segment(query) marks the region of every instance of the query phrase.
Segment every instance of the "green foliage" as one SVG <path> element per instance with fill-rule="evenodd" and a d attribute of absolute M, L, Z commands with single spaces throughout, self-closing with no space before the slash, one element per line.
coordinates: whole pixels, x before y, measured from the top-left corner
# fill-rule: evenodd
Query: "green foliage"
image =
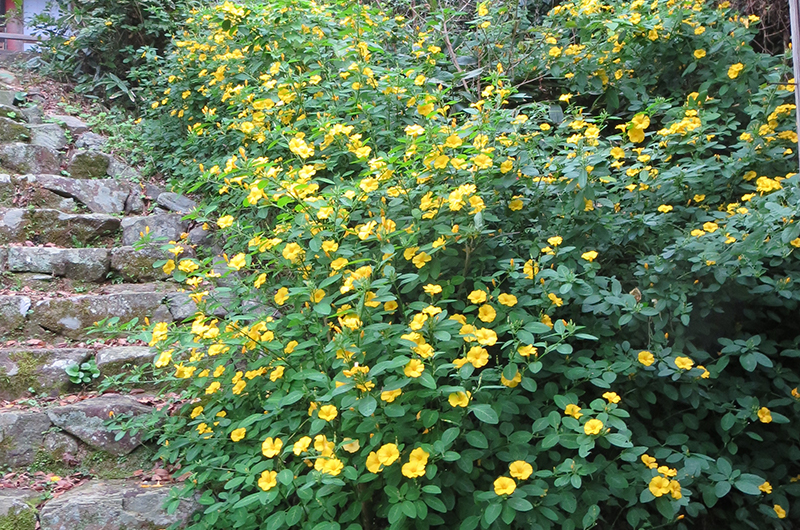
<path fill-rule="evenodd" d="M 178 25 L 197 2 L 193 0 L 87 0 L 70 3 L 68 9 L 60 2 L 51 1 L 44 13 L 32 18 L 38 34 L 46 37 L 48 46 L 43 46 L 42 58 L 46 74 L 75 82 L 77 92 L 128 107 L 138 106 L 140 89 L 138 71 L 149 68 L 149 64 L 166 45 Z"/>
<path fill-rule="evenodd" d="M 218 226 L 228 243 L 221 258 L 166 260 L 164 269 L 189 288 L 200 309 L 188 326 L 156 324 L 146 339 L 160 351 L 155 366 L 186 400 L 176 416 L 147 420 L 160 443 L 159 456 L 192 474 L 181 494 L 200 492 L 203 509 L 192 528 L 522 528 L 783 527 L 800 517 L 797 498 L 800 340 L 796 324 L 800 287 L 800 192 L 789 69 L 783 57 L 756 54 L 748 44 L 756 28 L 723 7 L 682 1 L 561 4 L 534 28 L 510 4 L 480 4 L 467 33 L 454 35 L 456 59 L 477 48 L 472 72 L 454 66 L 439 19 L 420 32 L 400 17 L 357 6 L 276 0 L 267 4 L 226 4 L 197 13 L 162 64 L 151 107 L 152 146 L 174 154 L 183 188 L 206 196 L 197 219 Z M 514 86 L 539 77 L 543 91 L 525 93 Z"/>
<path fill-rule="evenodd" d="M 91 383 L 92 381 L 100 376 L 100 372 L 93 358 L 83 363 L 75 363 L 70 365 L 65 368 L 65 371 L 72 383 L 78 385 L 83 385 Z"/>

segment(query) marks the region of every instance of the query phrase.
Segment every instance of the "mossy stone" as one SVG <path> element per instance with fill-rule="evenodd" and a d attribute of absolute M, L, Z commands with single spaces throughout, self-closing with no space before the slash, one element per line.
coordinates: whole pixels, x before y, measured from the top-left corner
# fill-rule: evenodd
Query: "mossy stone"
<path fill-rule="evenodd" d="M 92 151 L 78 151 L 73 156 L 68 167 L 68 171 L 73 178 L 84 179 L 88 179 L 101 178 L 106 176 L 110 162 L 109 156 L 103 153 Z"/>

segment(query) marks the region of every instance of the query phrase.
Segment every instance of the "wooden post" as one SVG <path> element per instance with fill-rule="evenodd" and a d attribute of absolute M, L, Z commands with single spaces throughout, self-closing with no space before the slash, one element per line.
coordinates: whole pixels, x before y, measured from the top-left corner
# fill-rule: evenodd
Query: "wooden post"
<path fill-rule="evenodd" d="M 790 15 L 793 71 L 795 83 L 794 87 L 795 95 L 796 132 L 799 136 L 800 134 L 800 0 L 789 0 Z M 800 157 L 800 136 L 798 137 L 797 155 Z"/>

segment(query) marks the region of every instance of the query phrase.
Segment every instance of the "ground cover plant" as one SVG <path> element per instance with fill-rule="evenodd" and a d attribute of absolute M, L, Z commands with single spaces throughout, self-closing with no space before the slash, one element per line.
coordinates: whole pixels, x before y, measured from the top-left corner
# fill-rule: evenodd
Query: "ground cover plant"
<path fill-rule="evenodd" d="M 158 456 L 191 474 L 179 496 L 198 493 L 203 508 L 191 528 L 339 528 L 789 528 L 800 516 L 798 325 L 800 223 L 793 82 L 785 57 L 757 54 L 749 45 L 759 21 L 733 13 L 726 4 L 671 0 L 562 3 L 533 26 L 515 3 L 481 2 L 457 35 L 443 28 L 452 12 L 432 9 L 428 26 L 408 25 L 402 16 L 348 3 L 277 0 L 267 3 L 226 3 L 194 12 L 171 52 L 160 60 L 150 119 L 154 149 L 170 155 L 177 184 L 206 198 L 197 216 L 225 237 L 225 253 L 217 258 L 170 260 L 158 264 L 186 285 L 201 310 L 185 325 L 157 324 L 143 333 L 157 352 L 155 371 L 188 400 L 176 416 L 150 418 L 146 428 L 160 445 Z M 211 291 L 228 297 L 224 308 L 208 302 Z"/>

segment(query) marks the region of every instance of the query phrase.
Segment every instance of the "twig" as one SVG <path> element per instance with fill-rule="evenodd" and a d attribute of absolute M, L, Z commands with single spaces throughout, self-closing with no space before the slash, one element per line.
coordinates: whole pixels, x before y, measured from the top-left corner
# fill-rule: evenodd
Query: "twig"
<path fill-rule="evenodd" d="M 461 73 L 463 72 L 458 62 L 457 57 L 452 46 L 447 28 L 447 24 L 444 9 L 442 9 L 442 31 L 445 44 L 452 63 L 458 72 Z M 461 81 L 463 88 L 469 93 L 470 91 L 465 79 L 462 78 Z"/>

